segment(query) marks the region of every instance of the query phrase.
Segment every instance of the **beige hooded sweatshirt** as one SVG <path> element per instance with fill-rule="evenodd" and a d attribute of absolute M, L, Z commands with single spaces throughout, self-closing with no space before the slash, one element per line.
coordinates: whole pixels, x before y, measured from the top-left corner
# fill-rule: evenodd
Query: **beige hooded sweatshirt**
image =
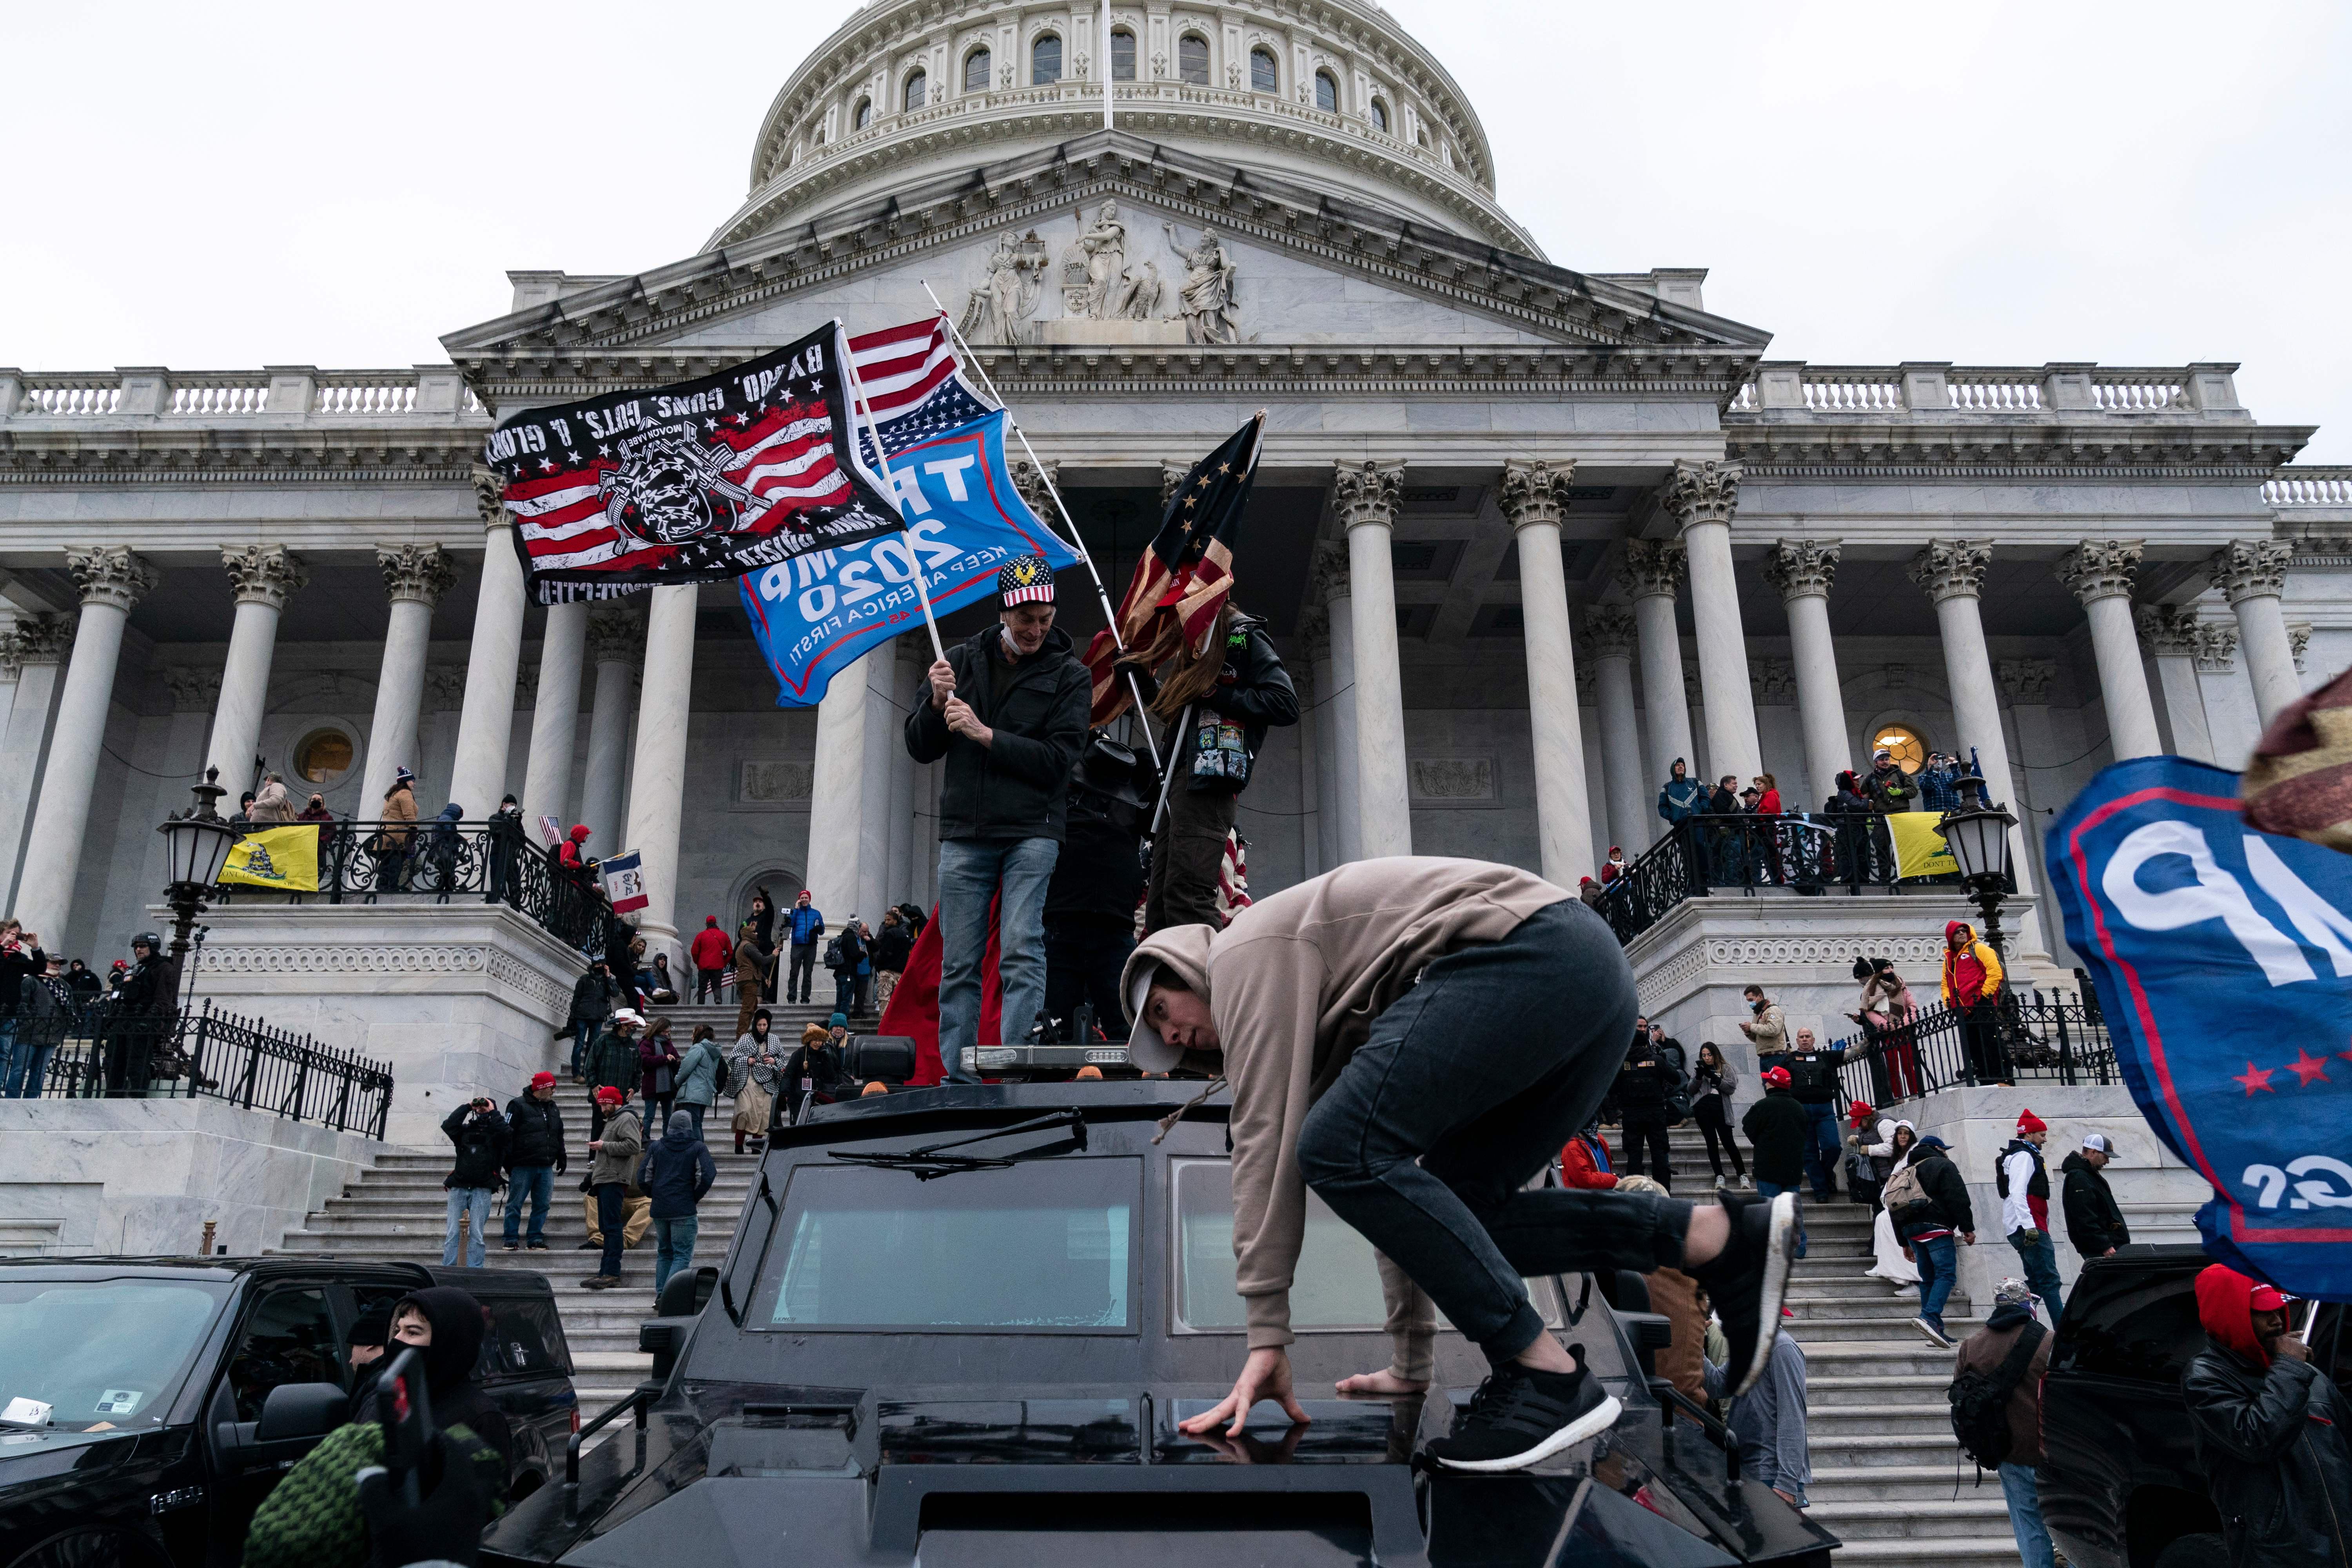
<path fill-rule="evenodd" d="M 1293 1343 L 1287 1300 L 1304 1236 L 1306 1189 L 1297 1157 L 1297 1137 L 1310 1106 L 1332 1085 L 1381 1013 L 1402 995 L 1430 962 L 1463 946 L 1502 940 L 1538 910 L 1575 896 L 1519 868 L 1475 860 L 1412 857 L 1358 861 L 1258 901 L 1221 931 L 1198 924 L 1167 928 L 1147 938 L 1128 961 L 1121 994 L 1129 996 L 1139 966 L 1168 965 L 1210 1004 L 1232 1089 L 1231 1133 L 1237 1292 L 1245 1300 L 1250 1349 Z M 1400 1376 L 1428 1377 L 1433 1309 L 1385 1257 L 1381 1267 Z"/>

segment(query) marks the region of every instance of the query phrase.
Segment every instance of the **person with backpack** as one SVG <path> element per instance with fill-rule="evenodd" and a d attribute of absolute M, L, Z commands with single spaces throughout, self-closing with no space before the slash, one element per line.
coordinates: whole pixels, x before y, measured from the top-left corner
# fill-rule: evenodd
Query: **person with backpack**
<path fill-rule="evenodd" d="M 1889 1180 L 1881 1197 L 1906 1255 L 1918 1268 L 1921 1311 L 1913 1322 L 1933 1344 L 1950 1350 L 1958 1344 L 1945 1331 L 1941 1312 L 1957 1281 L 1955 1234 L 1967 1245 L 1975 1246 L 1973 1210 L 1965 1181 L 1948 1157 L 1948 1144 L 1932 1133 L 1920 1139 L 1907 1163 Z"/>
<path fill-rule="evenodd" d="M 2040 1149 L 2049 1135 L 2046 1123 L 2029 1110 L 2021 1110 L 2013 1138 L 1998 1157 L 1995 1184 L 2001 1201 L 2001 1224 L 2009 1242 L 2019 1254 L 2027 1279 L 2046 1307 L 2053 1322 L 2063 1317 L 2063 1300 L 2053 1238 L 2048 1226 L 2049 1183 Z"/>
<path fill-rule="evenodd" d="M 826 946 L 824 956 L 825 965 L 834 975 L 836 988 L 834 1010 L 845 1016 L 855 1012 L 857 999 L 858 967 L 865 960 L 865 948 L 858 922 L 854 916 Z"/>
<path fill-rule="evenodd" d="M 698 1232 L 698 1205 L 715 1182 L 716 1166 L 693 1117 L 683 1109 L 671 1114 L 664 1136 L 645 1148 L 635 1183 L 649 1197 L 656 1246 L 654 1288 L 656 1302 L 665 1285 L 673 1275 L 689 1270 Z"/>
<path fill-rule="evenodd" d="M 727 1069 L 726 1055 L 718 1044 L 711 1025 L 696 1025 L 688 1049 L 680 1058 L 677 1069 L 676 1110 L 690 1117 L 698 1142 L 704 1137 L 704 1121 L 726 1084 Z"/>
<path fill-rule="evenodd" d="M 2079 1152 L 2069 1153 L 2060 1167 L 2063 1176 L 2063 1210 L 2070 1241 L 2084 1259 L 2109 1255 L 2118 1247 L 2131 1243 L 2130 1231 L 2103 1173 L 2114 1154 L 2113 1142 L 2104 1133 L 2091 1132 L 2082 1139 Z"/>
<path fill-rule="evenodd" d="M 1958 1346 L 1953 1379 L 1947 1392 L 1953 1429 L 1962 1449 L 1980 1468 L 1997 1471 L 2023 1568 L 2054 1568 L 2054 1545 L 2040 1512 L 2035 1470 L 2043 1461 L 2041 1425 L 2041 1385 L 2050 1360 L 2053 1337 L 2035 1318 L 2033 1291 L 2023 1279 L 2003 1279 L 1994 1292 L 1994 1308 L 1984 1325 Z"/>
<path fill-rule="evenodd" d="M 1637 1027 L 1616 1078 L 1615 1096 L 1622 1120 L 1623 1154 L 1620 1168 L 1625 1175 L 1652 1175 L 1670 1191 L 1671 1171 L 1667 1133 L 1670 1119 L 1668 1101 L 1670 1089 L 1679 1090 L 1681 1079 L 1662 1062 L 1650 1031 Z"/>

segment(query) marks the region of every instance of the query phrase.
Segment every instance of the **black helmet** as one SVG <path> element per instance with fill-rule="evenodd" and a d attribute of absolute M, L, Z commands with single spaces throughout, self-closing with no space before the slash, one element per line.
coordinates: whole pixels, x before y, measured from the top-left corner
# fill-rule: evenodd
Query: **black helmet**
<path fill-rule="evenodd" d="M 151 931 L 135 934 L 131 940 L 131 946 L 146 945 L 152 953 L 159 953 L 162 950 L 162 943 L 159 934 Z"/>

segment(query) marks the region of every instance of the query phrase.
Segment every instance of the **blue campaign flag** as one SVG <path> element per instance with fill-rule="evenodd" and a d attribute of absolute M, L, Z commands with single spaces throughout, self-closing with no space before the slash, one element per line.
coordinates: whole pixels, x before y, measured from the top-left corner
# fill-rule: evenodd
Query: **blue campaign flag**
<path fill-rule="evenodd" d="M 2215 1190 L 2197 1217 L 2208 1254 L 2293 1296 L 2352 1301 L 2352 855 L 2251 829 L 2239 813 L 2238 774 L 2171 756 L 2122 762 L 2103 771 L 2059 818 L 2047 837 L 2047 855 L 2069 942 L 2089 965 L 2125 1078 L 2141 1111 L 2168 1146 Z"/>
<path fill-rule="evenodd" d="M 1058 570 L 1077 563 L 1077 554 L 1037 518 L 1013 486 L 1003 447 L 1007 416 L 1002 410 L 892 450 L 889 465 L 906 529 L 881 539 L 806 555 L 740 579 L 738 586 L 758 645 L 779 684 L 778 706 L 807 708 L 821 701 L 834 675 L 884 641 L 921 626 L 921 611 L 913 581 L 914 562 L 920 559 L 933 611 L 941 615 L 993 594 L 998 569 L 1007 561 L 1024 554 L 1041 555 Z"/>

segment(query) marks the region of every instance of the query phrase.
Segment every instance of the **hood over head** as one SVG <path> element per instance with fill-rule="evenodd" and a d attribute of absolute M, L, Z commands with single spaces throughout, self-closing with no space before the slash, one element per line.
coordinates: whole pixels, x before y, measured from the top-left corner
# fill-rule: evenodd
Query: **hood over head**
<path fill-rule="evenodd" d="M 1964 921 L 1955 920 L 1948 922 L 1945 934 L 1948 949 L 1955 933 L 1961 934 L 1967 941 L 1974 941 L 1973 928 Z"/>
<path fill-rule="evenodd" d="M 1195 923 L 1166 927 L 1146 938 L 1128 958 L 1119 990 L 1132 1026 L 1128 1047 L 1129 1065 L 1142 1071 L 1168 1072 L 1181 1062 L 1183 1052 L 1169 1045 L 1141 1016 L 1153 974 L 1163 963 L 1195 994 L 1206 999 L 1209 995 L 1207 964 L 1215 927 Z"/>
<path fill-rule="evenodd" d="M 585 824 L 577 824 L 570 830 L 569 837 L 575 844 L 584 844 L 591 836 L 591 829 Z"/>
<path fill-rule="evenodd" d="M 673 1111 L 668 1120 L 662 1142 L 674 1148 L 690 1148 L 700 1141 L 696 1134 L 694 1121 L 691 1115 L 684 1111 Z"/>
<path fill-rule="evenodd" d="M 462 819 L 464 814 L 462 805 L 455 801 L 446 804 L 437 815 L 439 819 L 453 823 Z"/>
<path fill-rule="evenodd" d="M 486 1309 L 470 1293 L 454 1287 L 437 1286 L 414 1292 L 396 1302 L 392 1314 L 396 1321 L 404 1308 L 415 1307 L 432 1327 L 432 1343 L 423 1349 L 428 1390 L 436 1400 L 453 1393 L 470 1379 L 478 1363 L 488 1324 Z"/>
<path fill-rule="evenodd" d="M 2267 1370 L 2271 1356 L 2254 1332 L 2250 1315 L 2255 1310 L 2283 1310 L 2286 1300 L 2275 1289 L 2219 1264 L 2207 1267 L 2197 1276 L 2195 1287 L 2200 1320 L 2210 1339 L 2216 1344 Z"/>

